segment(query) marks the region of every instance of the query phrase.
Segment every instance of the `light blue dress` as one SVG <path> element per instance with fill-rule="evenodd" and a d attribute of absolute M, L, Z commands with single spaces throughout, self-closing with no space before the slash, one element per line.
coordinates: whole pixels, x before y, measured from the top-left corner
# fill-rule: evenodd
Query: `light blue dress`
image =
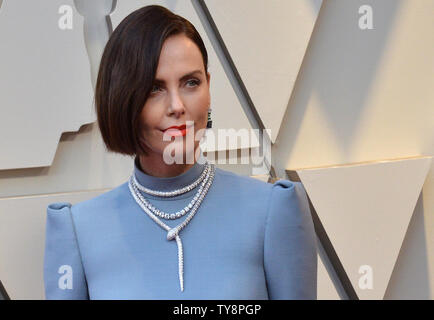
<path fill-rule="evenodd" d="M 317 299 L 317 250 L 315 233 L 306 195 L 301 183 L 288 180 L 280 180 L 272 184 L 217 168 L 214 181 L 202 203 L 192 220 L 180 233 L 184 255 L 184 291 L 180 290 L 177 243 L 166 239 L 167 232 L 155 223 L 135 201 L 129 191 L 128 182 L 92 199 L 72 205 L 68 203 L 52 203 L 47 209 L 44 269 L 45 294 L 47 299 L 251 299 Z M 139 183 L 151 189 L 167 191 L 182 187 L 195 181 L 203 171 L 204 165 L 197 162 L 186 172 L 176 177 L 160 178 L 148 175 L 139 169 L 136 157 L 133 169 Z M 142 193 L 154 206 L 166 212 L 176 212 L 188 204 L 196 192 L 196 188 L 187 193 L 171 198 L 162 198 Z M 160 219 L 171 227 L 178 226 L 189 214 L 174 220 Z"/>

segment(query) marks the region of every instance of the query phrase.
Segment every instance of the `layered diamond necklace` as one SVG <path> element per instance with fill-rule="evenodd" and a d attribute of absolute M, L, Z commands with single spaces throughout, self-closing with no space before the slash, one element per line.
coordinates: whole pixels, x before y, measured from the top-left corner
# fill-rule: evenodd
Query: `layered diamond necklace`
<path fill-rule="evenodd" d="M 156 190 L 152 190 L 142 185 L 138 182 L 134 173 L 131 176 L 128 183 L 131 194 L 137 203 L 148 215 L 155 222 L 162 228 L 167 231 L 167 240 L 171 240 L 176 239 L 178 250 L 178 260 L 179 278 L 181 291 L 184 291 L 183 270 L 183 251 L 181 239 L 179 235 L 180 231 L 189 223 L 195 214 L 208 191 L 213 181 L 215 173 L 215 165 L 205 160 L 204 170 L 197 180 L 190 184 L 179 189 L 165 192 Z M 187 206 L 180 210 L 174 213 L 167 213 L 162 210 L 158 209 L 149 202 L 149 200 L 145 199 L 140 191 L 153 196 L 166 197 L 173 197 L 190 191 L 197 187 L 200 184 L 195 195 Z M 178 219 L 188 213 L 190 212 L 186 219 L 177 226 L 172 228 L 160 220 L 159 217 L 168 220 Z"/>

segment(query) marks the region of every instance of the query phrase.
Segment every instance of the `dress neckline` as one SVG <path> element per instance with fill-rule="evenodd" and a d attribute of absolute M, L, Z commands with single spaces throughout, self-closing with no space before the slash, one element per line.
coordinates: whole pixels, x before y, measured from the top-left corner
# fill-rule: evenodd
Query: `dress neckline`
<path fill-rule="evenodd" d="M 134 173 L 138 182 L 145 187 L 151 189 L 159 191 L 170 191 L 181 188 L 194 182 L 202 173 L 205 167 L 204 158 L 201 151 L 200 157 L 196 163 L 185 172 L 179 175 L 172 177 L 157 177 L 149 175 L 143 172 L 140 168 L 139 160 L 137 156 L 135 157 L 134 162 Z"/>

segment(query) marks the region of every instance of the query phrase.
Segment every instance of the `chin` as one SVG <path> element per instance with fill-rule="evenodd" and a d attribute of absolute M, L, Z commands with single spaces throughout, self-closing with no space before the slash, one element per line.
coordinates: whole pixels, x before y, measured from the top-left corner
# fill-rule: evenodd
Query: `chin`
<path fill-rule="evenodd" d="M 191 154 L 190 158 L 194 160 L 195 145 L 187 146 L 183 138 L 183 141 L 175 142 L 169 142 L 166 144 L 158 147 L 158 153 L 162 154 L 163 160 L 167 156 L 169 157 L 167 162 L 164 160 L 167 163 L 172 163 L 171 159 L 175 159 L 175 163 L 179 164 L 187 162 L 187 155 Z"/>

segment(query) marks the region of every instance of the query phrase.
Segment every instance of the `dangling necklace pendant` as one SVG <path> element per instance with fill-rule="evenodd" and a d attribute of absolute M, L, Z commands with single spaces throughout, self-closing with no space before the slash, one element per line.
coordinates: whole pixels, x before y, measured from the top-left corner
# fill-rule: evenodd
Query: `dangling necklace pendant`
<path fill-rule="evenodd" d="M 215 173 L 215 166 L 207 163 L 205 167 L 209 166 L 208 170 L 204 170 L 207 176 L 202 179 L 204 183 L 202 192 L 196 195 L 198 198 L 194 205 L 192 203 L 191 211 L 188 217 L 179 225 L 175 227 L 170 227 L 161 221 L 155 213 L 149 208 L 146 200 L 138 190 L 149 190 L 140 185 L 135 178 L 133 174 L 130 178 L 128 184 L 131 194 L 137 203 L 150 218 L 162 228 L 167 231 L 167 240 L 171 240 L 176 239 L 178 250 L 178 267 L 180 286 L 181 291 L 184 291 L 184 274 L 183 251 L 182 241 L 179 235 L 180 231 L 188 224 L 195 214 L 208 191 L 213 181 Z M 175 191 L 169 196 L 174 196 L 180 193 Z M 200 183 L 199 179 L 195 183 L 195 187 Z M 151 191 L 155 194 L 158 194 L 158 191 Z"/>
<path fill-rule="evenodd" d="M 175 227 L 175 228 L 170 229 L 167 234 L 167 240 L 171 241 L 172 240 L 178 235 L 178 228 Z"/>

